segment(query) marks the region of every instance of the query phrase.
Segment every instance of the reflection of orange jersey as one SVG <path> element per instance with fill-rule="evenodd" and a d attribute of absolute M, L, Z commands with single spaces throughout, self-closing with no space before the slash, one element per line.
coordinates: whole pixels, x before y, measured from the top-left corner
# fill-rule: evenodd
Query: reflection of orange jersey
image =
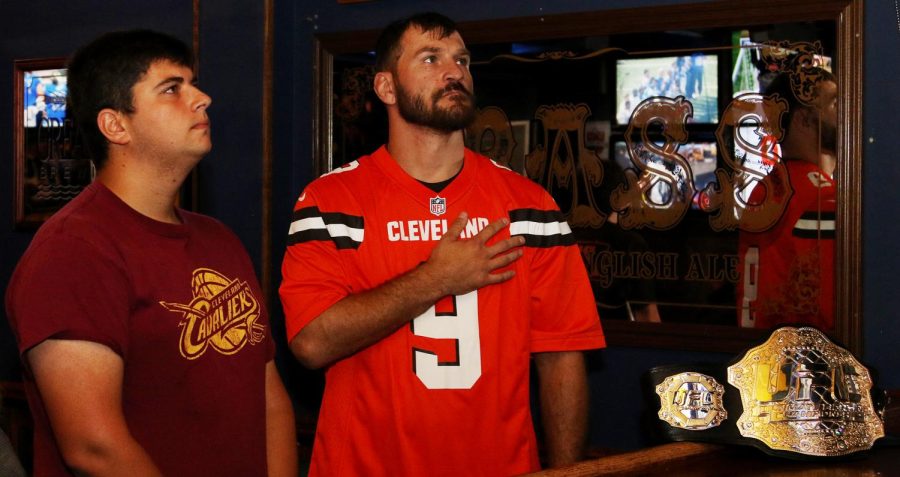
<path fill-rule="evenodd" d="M 739 238 L 739 256 L 741 261 L 742 279 L 738 285 L 738 317 L 740 325 L 745 327 L 768 328 L 784 323 L 800 323 L 813 325 L 824 330 L 832 330 L 834 319 L 834 287 L 835 183 L 818 166 L 804 161 L 785 161 L 794 193 L 784 214 L 774 227 L 762 233 L 741 232 Z"/>
<path fill-rule="evenodd" d="M 289 339 L 323 311 L 347 295 L 374 288 L 425 261 L 448 226 L 463 210 L 471 219 L 463 236 L 470 237 L 488 223 L 502 217 L 510 217 L 511 225 L 492 240 L 508 237 L 510 233 L 525 236 L 524 256 L 512 265 L 517 274 L 512 280 L 439 301 L 436 306 L 382 340 L 328 368 L 325 393 L 317 428 L 311 475 L 515 475 L 539 468 L 529 402 L 529 355 L 534 352 L 589 349 L 605 345 L 589 283 L 571 232 L 549 195 L 537 185 L 466 149 L 463 171 L 441 192 L 435 193 L 406 174 L 383 147 L 370 156 L 366 156 L 311 183 L 295 206 L 280 292 L 285 309 Z"/>

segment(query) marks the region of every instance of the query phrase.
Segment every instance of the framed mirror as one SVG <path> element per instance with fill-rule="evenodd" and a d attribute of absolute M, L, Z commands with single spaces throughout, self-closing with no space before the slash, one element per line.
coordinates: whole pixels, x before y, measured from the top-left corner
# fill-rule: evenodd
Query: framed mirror
<path fill-rule="evenodd" d="M 736 352 L 765 336 L 778 323 L 811 324 L 824 330 L 855 353 L 861 353 L 861 134 L 862 6 L 859 0 L 765 0 L 751 4 L 716 2 L 460 23 L 459 29 L 470 51 L 479 115 L 467 132 L 467 146 L 543 185 L 551 193 L 572 226 L 590 277 L 610 345 Z M 373 151 L 387 138 L 383 107 L 371 91 L 376 31 L 318 34 L 316 48 L 314 163 L 318 175 Z M 771 91 L 778 76 L 791 85 L 778 96 Z M 779 265 L 772 254 L 786 256 Z"/>
<path fill-rule="evenodd" d="M 14 184 L 11 188 L 14 209 L 15 227 L 19 229 L 36 228 L 75 196 L 91 182 L 93 176 L 88 152 L 67 108 L 67 74 L 65 57 L 27 60 L 15 60 L 14 65 L 13 123 L 14 127 Z"/>

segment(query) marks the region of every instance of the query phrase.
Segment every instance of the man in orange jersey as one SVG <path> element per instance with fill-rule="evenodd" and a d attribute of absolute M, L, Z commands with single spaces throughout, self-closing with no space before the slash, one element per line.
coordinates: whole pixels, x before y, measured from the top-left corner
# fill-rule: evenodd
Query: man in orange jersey
<path fill-rule="evenodd" d="M 473 80 L 469 70 L 470 55 L 453 22 L 438 14 L 421 14 L 388 26 L 377 44 L 374 90 L 388 110 L 389 140 L 387 145 L 314 181 L 301 194 L 295 206 L 280 291 L 292 350 L 301 363 L 314 368 L 327 367 L 326 386 L 313 452 L 311 475 L 513 475 L 540 469 L 529 401 L 529 370 L 532 356 L 538 372 L 546 448 L 550 465 L 564 465 L 580 459 L 586 434 L 588 397 L 583 350 L 602 347 L 605 343 L 584 266 L 567 223 L 551 197 L 538 185 L 465 148 L 463 130 L 474 118 Z"/>

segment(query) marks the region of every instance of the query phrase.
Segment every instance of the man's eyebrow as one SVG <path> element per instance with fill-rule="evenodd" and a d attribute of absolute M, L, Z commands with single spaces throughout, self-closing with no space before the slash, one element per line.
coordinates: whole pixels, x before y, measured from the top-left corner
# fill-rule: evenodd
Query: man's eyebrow
<path fill-rule="evenodd" d="M 442 49 L 440 47 L 430 46 L 426 46 L 421 48 L 415 52 L 414 56 L 418 56 L 423 53 L 436 53 L 441 51 Z"/>
<path fill-rule="evenodd" d="M 155 89 L 167 84 L 174 83 L 181 84 L 185 83 L 185 78 L 180 76 L 173 76 L 164 79 L 157 84 L 154 88 Z"/>
<path fill-rule="evenodd" d="M 443 48 L 434 46 L 425 46 L 416 51 L 414 56 L 418 56 L 423 53 L 437 53 L 443 51 Z M 471 56 L 471 52 L 466 48 L 462 48 L 454 52 L 454 56 L 458 57 L 461 56 Z"/>

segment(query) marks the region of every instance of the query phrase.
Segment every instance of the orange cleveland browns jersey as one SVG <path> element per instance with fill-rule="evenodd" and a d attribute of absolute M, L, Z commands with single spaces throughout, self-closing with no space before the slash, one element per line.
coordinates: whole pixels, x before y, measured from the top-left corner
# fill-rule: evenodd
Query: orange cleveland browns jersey
<path fill-rule="evenodd" d="M 425 261 L 450 224 L 464 210 L 470 219 L 461 237 L 468 238 L 501 217 L 509 217 L 510 225 L 491 240 L 496 241 L 518 234 L 525 238 L 524 255 L 510 266 L 517 272 L 513 279 L 459 296 L 446 297 L 406 326 L 373 345 L 333 364 L 327 371 L 325 393 L 317 427 L 310 475 L 512 475 L 539 469 L 529 398 L 530 353 L 599 348 L 605 344 L 588 278 L 570 230 L 551 197 L 536 184 L 466 149 L 463 170 L 438 194 L 405 173 L 384 148 L 319 178 L 306 188 L 295 206 L 280 292 L 286 315 L 288 339 L 293 338 L 304 326 L 343 297 L 376 287 Z"/>
<path fill-rule="evenodd" d="M 826 331 L 834 327 L 834 262 L 836 189 L 834 181 L 815 164 L 799 160 L 789 160 L 784 162 L 788 169 L 793 195 L 780 220 L 769 230 L 757 233 L 742 231 L 739 235 L 739 257 L 742 274 L 737 290 L 739 322 L 741 326 L 767 329 L 783 324 L 798 323 L 812 325 Z"/>

